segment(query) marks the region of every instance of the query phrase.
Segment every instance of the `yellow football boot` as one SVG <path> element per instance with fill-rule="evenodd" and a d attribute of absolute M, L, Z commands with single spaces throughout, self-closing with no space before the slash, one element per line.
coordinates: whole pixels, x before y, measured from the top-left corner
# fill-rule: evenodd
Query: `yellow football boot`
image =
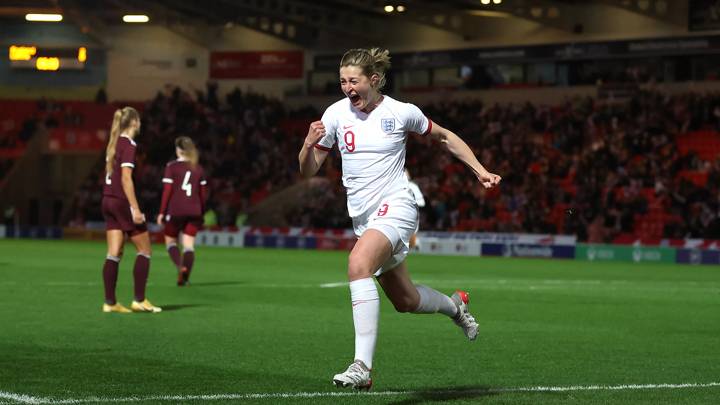
<path fill-rule="evenodd" d="M 162 311 L 162 308 L 154 306 L 149 300 L 145 299 L 145 300 L 141 302 L 135 301 L 132 302 L 131 307 L 132 311 L 137 312 L 141 312 L 158 313 Z"/>
<path fill-rule="evenodd" d="M 131 310 L 124 306 L 119 303 L 117 303 L 113 305 L 111 305 L 104 303 L 102 309 L 103 313 L 109 313 L 113 312 L 118 313 L 128 313 L 132 312 Z"/>

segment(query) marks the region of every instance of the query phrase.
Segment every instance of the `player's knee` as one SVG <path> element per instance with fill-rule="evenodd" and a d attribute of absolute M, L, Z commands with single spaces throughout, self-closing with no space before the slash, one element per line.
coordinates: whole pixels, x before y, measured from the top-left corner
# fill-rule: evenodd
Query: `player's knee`
<path fill-rule="evenodd" d="M 352 252 L 351 253 L 348 260 L 348 276 L 350 280 L 355 280 L 370 277 L 373 272 L 367 260 L 359 255 Z"/>
<path fill-rule="evenodd" d="M 108 247 L 107 255 L 110 256 L 114 257 L 121 258 L 123 254 L 123 250 L 122 247 L 118 248 L 114 248 L 110 247 L 109 249 Z"/>

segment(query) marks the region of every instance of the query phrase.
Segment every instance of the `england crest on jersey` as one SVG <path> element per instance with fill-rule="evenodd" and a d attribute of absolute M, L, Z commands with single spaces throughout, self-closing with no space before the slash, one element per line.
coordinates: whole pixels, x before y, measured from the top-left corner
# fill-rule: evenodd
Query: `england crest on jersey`
<path fill-rule="evenodd" d="M 382 130 L 386 133 L 390 133 L 394 131 L 395 127 L 395 120 L 393 119 L 381 119 L 381 126 Z"/>

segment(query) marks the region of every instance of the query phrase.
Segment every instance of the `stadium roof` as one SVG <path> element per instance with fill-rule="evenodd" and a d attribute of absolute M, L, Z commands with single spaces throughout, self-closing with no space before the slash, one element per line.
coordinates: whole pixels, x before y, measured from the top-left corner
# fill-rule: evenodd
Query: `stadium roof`
<path fill-rule="evenodd" d="M 187 36 L 194 35 L 186 27 L 212 27 L 218 29 L 240 25 L 306 46 L 313 46 L 321 31 L 331 32 L 334 36 L 361 37 L 371 41 L 382 40 L 383 30 L 367 29 L 399 20 L 425 25 L 451 32 L 466 40 L 477 37 L 477 27 L 489 18 L 500 18 L 529 20 L 569 32 L 582 31 L 583 21 L 595 17 L 587 12 L 587 6 L 623 9 L 674 24 L 687 24 L 687 1 L 667 0 L 447 0 L 443 1 L 425 0 L 331 0 L 323 1 L 301 0 L 39 0 L 4 0 L 0 6 L 0 19 L 24 18 L 26 12 L 61 12 L 67 21 L 78 25 L 86 32 L 100 34 L 105 26 L 122 23 L 122 16 L 126 14 L 144 14 L 150 16 L 151 22 L 164 25 Z"/>

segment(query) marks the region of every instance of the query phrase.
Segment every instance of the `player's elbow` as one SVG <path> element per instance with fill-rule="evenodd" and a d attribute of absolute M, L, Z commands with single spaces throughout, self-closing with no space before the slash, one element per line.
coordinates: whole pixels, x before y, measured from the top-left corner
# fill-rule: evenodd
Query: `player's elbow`
<path fill-rule="evenodd" d="M 301 174 L 303 178 L 307 179 L 314 176 L 318 172 L 318 168 L 317 164 L 312 164 L 316 162 L 305 160 L 300 159 L 299 169 Z"/>
<path fill-rule="evenodd" d="M 308 179 L 312 177 L 316 174 L 317 170 L 307 169 L 309 168 L 303 168 L 301 165 L 300 170 L 300 172 L 302 176 L 304 179 Z"/>
<path fill-rule="evenodd" d="M 430 134 L 432 135 L 432 139 L 438 142 L 447 147 L 451 133 L 451 132 L 443 128 L 438 128 L 438 130 L 434 131 Z"/>

